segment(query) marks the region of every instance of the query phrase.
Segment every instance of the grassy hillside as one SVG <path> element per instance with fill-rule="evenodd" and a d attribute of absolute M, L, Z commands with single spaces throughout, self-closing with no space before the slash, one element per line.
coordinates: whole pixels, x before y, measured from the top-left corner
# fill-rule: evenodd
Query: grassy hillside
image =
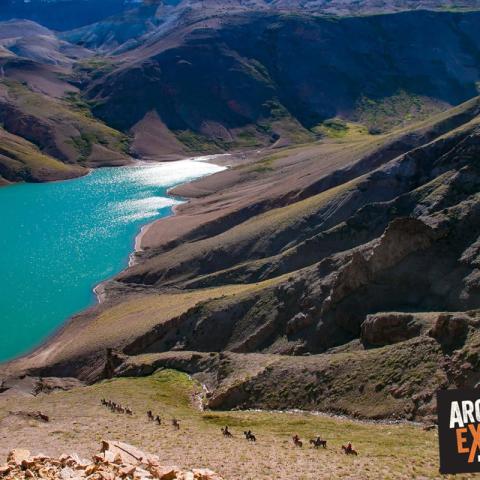
<path fill-rule="evenodd" d="M 87 171 L 81 167 L 80 166 L 68 165 L 59 161 L 52 157 L 44 154 L 33 144 L 20 137 L 10 134 L 0 127 L 0 177 L 10 182 L 15 182 L 25 180 L 34 182 L 38 181 L 68 179 L 78 176 Z"/>
<path fill-rule="evenodd" d="M 176 215 L 155 223 L 143 234 L 135 264 L 104 285 L 105 302 L 72 319 L 54 338 L 36 352 L 1 369 L 7 374 L 31 368 L 43 375 L 77 376 L 92 381 L 111 375 L 144 375 L 159 367 L 175 368 L 195 375 L 212 389 L 208 404 L 213 408 L 295 408 L 329 411 L 370 418 L 397 418 L 431 421 L 434 417 L 436 388 L 474 386 L 478 369 L 477 338 L 480 291 L 476 270 L 479 196 L 478 149 L 480 103 L 478 97 L 444 113 L 389 134 L 371 135 L 353 123 L 326 124 L 331 133 L 320 142 L 261 152 L 239 161 L 236 167 L 176 189 L 174 193 L 195 198 L 179 207 Z M 105 357 L 109 347 L 119 351 L 118 357 Z"/>
<path fill-rule="evenodd" d="M 23 148 L 15 148 L 14 154 L 6 155 L 26 165 L 25 169 L 4 160 L 3 168 L 11 180 L 41 181 L 73 177 L 85 171 L 80 167 L 108 165 L 121 165 L 127 163 L 128 142 L 125 136 L 93 118 L 86 104 L 81 101 L 76 93 L 69 92 L 62 98 L 54 98 L 32 90 L 29 86 L 16 80 L 4 79 L 0 84 L 0 103 L 1 107 L 0 120 L 4 132 L 17 137 L 17 141 L 34 148 L 35 154 Z M 3 150 L 12 152 L 13 148 L 4 143 Z"/>
<path fill-rule="evenodd" d="M 82 456 L 88 456 L 97 451 L 99 442 L 104 438 L 125 441 L 158 455 L 162 463 L 183 466 L 205 466 L 215 470 L 229 480 L 266 479 L 350 478 L 353 471 L 357 479 L 396 478 L 438 478 L 437 441 L 435 432 L 425 432 L 416 425 L 392 425 L 372 424 L 300 413 L 236 412 L 200 412 L 195 404 L 197 400 L 192 395 L 201 393 L 201 387 L 182 374 L 167 369 L 145 378 L 121 378 L 70 391 L 19 399 L 3 399 L 0 409 L 3 436 L 0 440 L 0 457 L 4 457 L 13 445 L 12 434 L 19 446 L 37 451 L 41 443 L 41 451 L 47 454 L 58 454 L 76 451 Z M 9 415 L 8 410 L 40 410 L 50 416 L 51 422 L 46 424 Z M 102 397 L 130 406 L 134 412 L 133 417 L 111 413 L 99 404 Z M 341 445 L 349 441 L 358 449 L 359 457 L 350 458 L 341 453 Z M 327 449 L 314 450 L 307 441 L 317 435 L 328 440 Z M 150 409 L 161 416 L 164 424 L 160 427 L 146 419 L 146 411 Z M 253 445 L 245 441 L 241 432 L 251 428 L 257 437 L 257 442 Z M 293 447 L 290 437 L 297 433 L 305 443 L 302 449 Z M 224 438 L 219 429 L 227 424 L 234 435 L 233 439 Z M 172 417 L 179 419 L 182 428 L 177 432 L 169 425 Z"/>

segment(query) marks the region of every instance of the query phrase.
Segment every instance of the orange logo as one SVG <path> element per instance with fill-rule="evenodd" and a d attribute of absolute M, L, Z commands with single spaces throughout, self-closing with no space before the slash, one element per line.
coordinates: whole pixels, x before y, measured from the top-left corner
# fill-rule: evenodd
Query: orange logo
<path fill-rule="evenodd" d="M 480 472 L 480 390 L 468 389 L 460 390 L 445 390 L 437 393 L 437 401 L 440 453 L 440 472 L 446 474 L 457 473 Z"/>

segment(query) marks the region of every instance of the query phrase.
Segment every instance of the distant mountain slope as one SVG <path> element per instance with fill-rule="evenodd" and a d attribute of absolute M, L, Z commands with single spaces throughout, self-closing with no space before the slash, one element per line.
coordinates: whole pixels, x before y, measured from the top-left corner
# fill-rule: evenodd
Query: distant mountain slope
<path fill-rule="evenodd" d="M 2 128 L 0 128 L 0 185 L 2 181 L 11 182 L 25 181 L 36 182 L 74 178 L 87 172 L 87 170 L 78 166 L 72 165 L 68 165 L 48 155 L 44 154 L 33 144 L 20 137 L 8 133 Z"/>
<path fill-rule="evenodd" d="M 103 0 L 99 1 L 91 0 L 3 0 L 0 9 L 0 20 L 21 19 L 28 19 L 39 23 L 49 28 L 56 30 L 67 30 L 93 23 L 107 17 L 118 13 L 138 3 L 134 1 L 116 0 Z"/>
<path fill-rule="evenodd" d="M 216 150 L 251 147 L 279 142 L 288 143 L 308 140 L 330 128 L 322 123 L 336 117 L 365 124 L 372 132 L 380 133 L 402 123 L 425 117 L 434 112 L 459 103 L 477 94 L 479 75 L 480 38 L 478 28 L 480 13 L 445 13 L 420 11 L 386 15 L 338 18 L 315 17 L 304 15 L 237 14 L 221 16 L 184 25 L 161 35 L 154 32 L 146 36 L 142 45 L 117 57 L 118 67 L 97 78 L 86 87 L 86 96 L 94 105 L 94 113 L 116 128 L 126 131 L 132 128 L 150 112 L 156 111 L 162 123 L 192 150 Z"/>
<path fill-rule="evenodd" d="M 93 118 L 87 104 L 80 99 L 78 87 L 69 81 L 73 64 L 80 60 L 86 61 L 93 53 L 81 47 L 60 40 L 49 30 L 33 22 L 23 20 L 13 21 L 0 23 L 0 110 L 1 138 L 0 175 L 10 181 L 44 181 L 77 176 L 85 172 L 85 167 L 95 165 L 115 165 L 128 163 L 126 136 Z"/>
<path fill-rule="evenodd" d="M 11 54 L 20 57 L 30 59 L 42 64 L 59 65 L 70 65 L 76 60 L 90 55 L 91 53 L 81 47 L 61 40 L 50 30 L 34 22 L 26 20 L 11 20 L 6 22 L 0 22 L 0 46 Z"/>
<path fill-rule="evenodd" d="M 468 10 L 480 8 L 480 0 L 391 0 L 387 1 L 371 0 L 354 1 L 348 0 L 215 0 L 104 0 L 100 2 L 93 0 L 4 0 L 0 13 L 0 20 L 21 19 L 32 20 L 53 30 L 64 31 L 77 29 L 95 24 L 95 38 L 107 36 L 106 28 L 114 28 L 119 18 L 125 14 L 133 24 L 124 23 L 124 32 L 118 33 L 119 37 L 133 37 L 142 33 L 139 23 L 128 14 L 128 10 L 142 10 L 140 15 L 153 21 L 163 16 L 163 21 L 170 21 L 165 15 L 186 16 L 197 19 L 228 15 L 235 13 L 256 12 L 290 12 L 320 15 L 357 15 L 389 13 L 411 10 Z"/>
<path fill-rule="evenodd" d="M 153 3 L 130 9 L 101 21 L 62 33 L 61 37 L 72 43 L 81 45 L 108 54 L 115 54 L 122 50 L 128 50 L 142 44 L 144 36 L 150 32 L 154 31 L 161 23 L 168 22 L 170 14 L 174 16 L 172 7 L 166 6 L 163 8 Z"/>
<path fill-rule="evenodd" d="M 254 149 L 266 146 L 279 147 L 346 135 L 351 130 L 380 134 L 416 122 L 478 94 L 480 46 L 480 12 L 444 12 L 412 11 L 392 14 L 333 17 L 300 13 L 272 13 L 257 10 L 259 6 L 233 2 L 231 12 L 208 0 L 202 9 L 195 3 L 141 5 L 92 25 L 58 35 L 40 25 L 23 20 L 0 23 L 0 72 L 6 80 L 25 84 L 35 95 L 43 94 L 46 110 L 52 105 L 51 98 L 71 110 L 72 104 L 63 98 L 68 95 L 93 115 L 89 121 L 99 125 L 95 118 L 131 137 L 131 154 L 149 158 L 173 158 L 192 153 L 213 153 L 238 149 Z M 45 152 L 70 161 L 90 161 L 84 151 L 79 156 L 65 146 Z M 123 158 L 105 152 L 104 144 L 93 150 L 102 163 L 118 163 Z M 115 140 L 107 149 L 119 150 Z M 43 149 L 43 141 L 33 140 Z M 10 133 L 22 135 L 17 128 Z M 209 7 L 214 13 L 206 15 Z"/>
<path fill-rule="evenodd" d="M 95 164 L 122 164 L 128 160 L 123 150 L 124 146 L 124 137 L 118 132 L 96 120 L 91 116 L 87 108 L 79 101 L 74 93 L 67 94 L 63 99 L 53 98 L 33 91 L 21 83 L 14 80 L 4 80 L 0 85 L 0 120 L 4 129 L 13 134 L 18 135 L 34 143 L 44 152 L 66 163 L 74 164 L 79 163 L 84 165 Z"/>

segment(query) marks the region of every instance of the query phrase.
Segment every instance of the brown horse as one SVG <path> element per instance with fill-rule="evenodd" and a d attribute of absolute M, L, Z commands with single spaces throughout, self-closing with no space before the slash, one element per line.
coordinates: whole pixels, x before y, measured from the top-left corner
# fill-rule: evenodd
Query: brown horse
<path fill-rule="evenodd" d="M 180 425 L 177 419 L 173 418 L 172 421 L 172 425 L 175 429 L 179 430 L 180 429 Z"/>
<path fill-rule="evenodd" d="M 357 456 L 358 455 L 357 451 L 353 449 L 351 444 L 350 443 L 347 446 L 343 445 L 342 444 L 342 449 L 346 455 L 352 455 Z"/>
<path fill-rule="evenodd" d="M 293 442 L 296 447 L 300 447 L 300 449 L 303 445 L 303 443 L 300 439 L 298 435 L 294 435 L 292 438 Z"/>
<path fill-rule="evenodd" d="M 225 428 L 221 428 L 222 434 L 226 437 L 230 438 L 233 437 L 232 433 L 229 431 L 228 426 L 225 426 Z"/>
<path fill-rule="evenodd" d="M 325 440 L 320 439 L 320 437 L 316 437 L 315 439 L 312 439 L 308 442 L 313 445 L 314 448 L 318 448 L 321 447 L 326 448 L 327 446 L 327 441 Z"/>
<path fill-rule="evenodd" d="M 253 434 L 250 429 L 247 433 L 247 431 L 244 431 L 244 434 L 247 441 L 256 442 L 256 438 L 254 434 Z"/>

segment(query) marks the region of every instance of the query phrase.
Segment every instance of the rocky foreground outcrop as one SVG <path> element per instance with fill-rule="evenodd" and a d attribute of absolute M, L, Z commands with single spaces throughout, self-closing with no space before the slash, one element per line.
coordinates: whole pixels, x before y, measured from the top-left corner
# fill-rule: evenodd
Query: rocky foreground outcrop
<path fill-rule="evenodd" d="M 157 456 L 146 453 L 130 445 L 119 442 L 103 441 L 100 453 L 93 456 L 91 461 L 83 459 L 74 454 L 70 455 L 64 454 L 58 458 L 54 458 L 43 455 L 32 456 L 28 450 L 20 449 L 12 450 L 8 456 L 7 463 L 0 467 L 0 479 L 34 479 L 38 478 L 47 479 L 75 480 L 79 479 L 100 480 L 130 479 L 135 480 L 147 479 L 170 480 L 223 480 L 220 476 L 208 469 L 194 469 L 190 471 L 183 470 L 175 466 L 167 466 L 161 465 Z"/>

